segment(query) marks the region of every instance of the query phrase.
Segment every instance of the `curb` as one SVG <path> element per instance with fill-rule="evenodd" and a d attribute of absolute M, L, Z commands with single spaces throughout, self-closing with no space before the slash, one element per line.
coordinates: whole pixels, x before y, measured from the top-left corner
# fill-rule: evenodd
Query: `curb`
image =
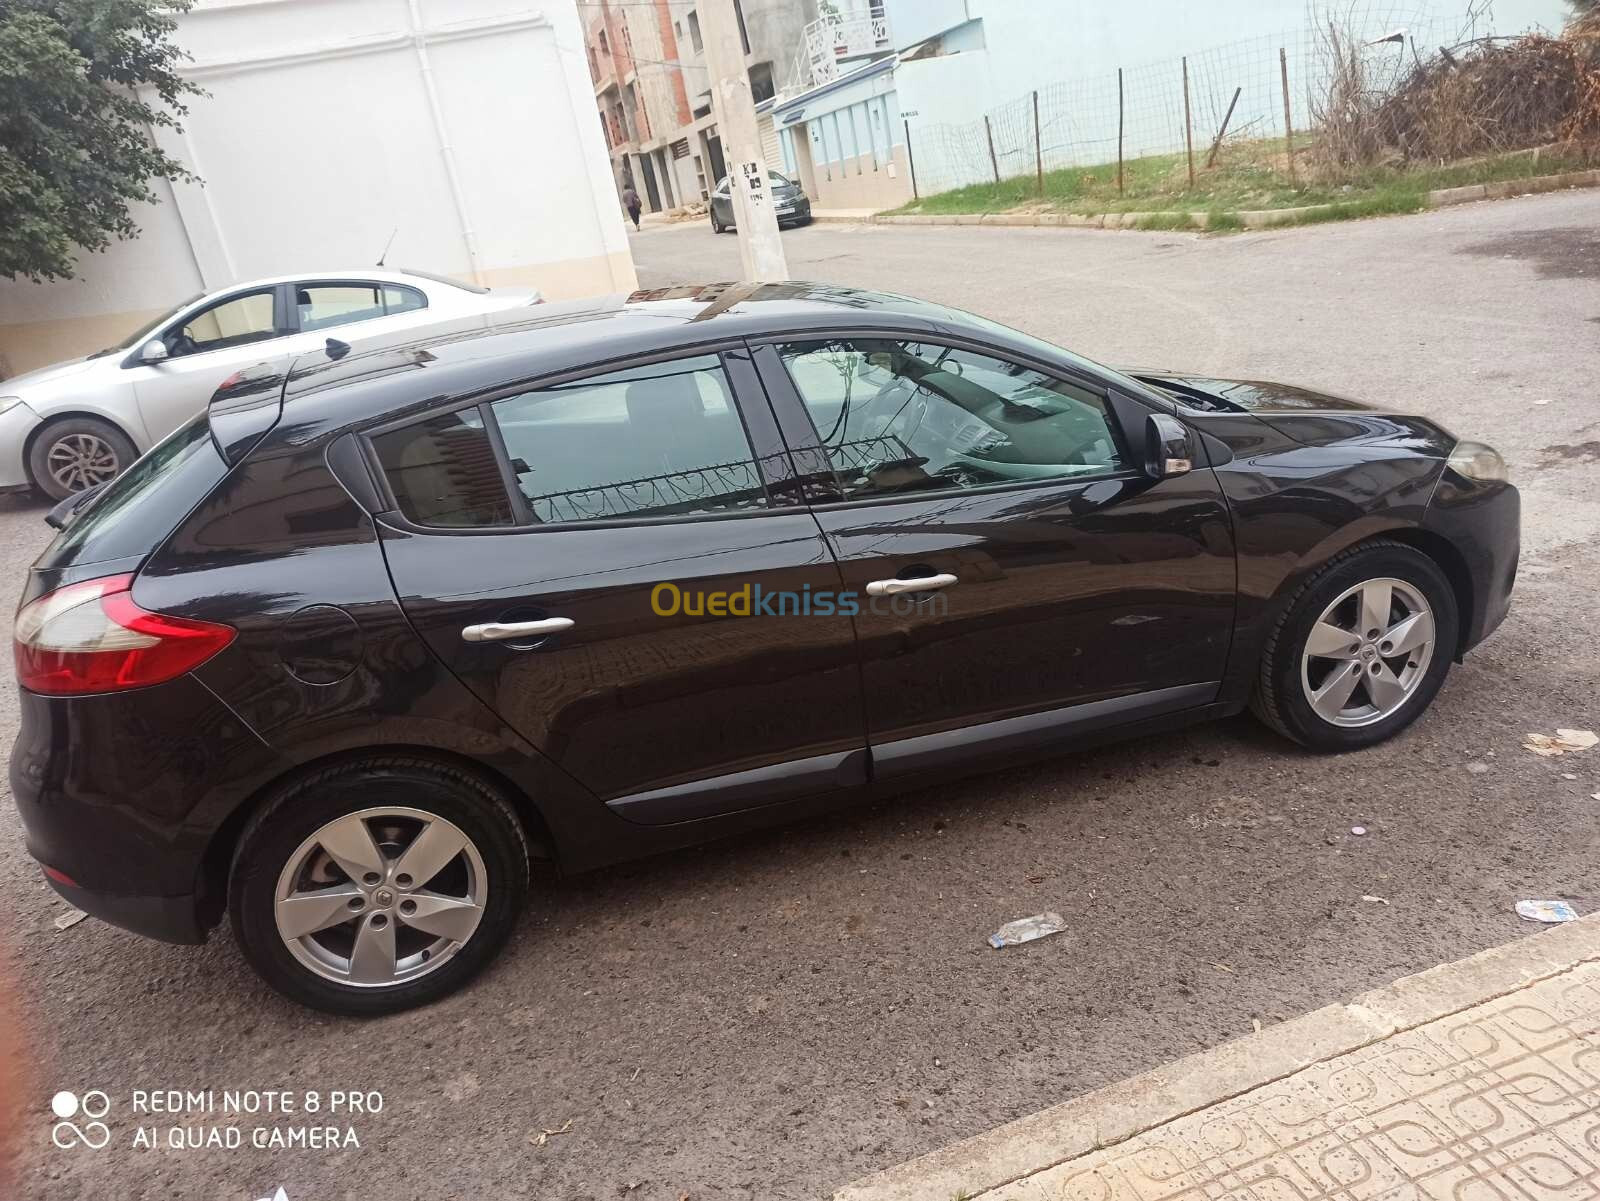
<path fill-rule="evenodd" d="M 1396 981 L 1343 1004 L 1335 1004 L 1084 1095 L 846 1185 L 833 1194 L 833 1201 L 928 1201 L 959 1195 L 975 1197 L 1299 1072 L 1308 1067 L 1600 960 L 1600 913 Z"/>
<path fill-rule="evenodd" d="M 1132 229 L 1147 221 L 1172 222 L 1163 232 L 1181 228 L 1206 229 L 1211 216 L 1210 212 L 1171 210 L 1086 215 L 1055 213 L 998 213 L 933 215 L 927 214 L 877 215 L 859 220 L 869 223 L 899 225 L 964 225 Z M 1600 187 L 1600 169 L 1596 169 L 1491 183 L 1433 190 L 1424 195 L 1424 209 L 1434 209 L 1463 203 L 1576 188 Z M 1224 211 L 1219 215 L 1237 220 L 1245 229 L 1256 229 L 1337 214 L 1351 202 L 1333 202 L 1322 204 L 1280 209 Z"/>

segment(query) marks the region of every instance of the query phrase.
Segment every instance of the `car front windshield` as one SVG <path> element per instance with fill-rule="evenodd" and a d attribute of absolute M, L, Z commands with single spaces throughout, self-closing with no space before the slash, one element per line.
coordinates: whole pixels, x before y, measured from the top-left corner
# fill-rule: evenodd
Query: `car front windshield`
<path fill-rule="evenodd" d="M 197 293 L 178 303 L 135 331 L 121 342 L 96 353 L 103 355 L 134 348 L 146 340 L 159 328 L 180 312 L 192 305 L 203 297 L 205 293 Z"/>

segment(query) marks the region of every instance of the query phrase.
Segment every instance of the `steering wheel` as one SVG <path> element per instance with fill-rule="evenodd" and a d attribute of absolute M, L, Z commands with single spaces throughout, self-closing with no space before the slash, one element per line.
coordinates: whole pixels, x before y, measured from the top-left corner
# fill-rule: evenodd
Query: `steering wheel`
<path fill-rule="evenodd" d="M 169 335 L 165 340 L 167 345 L 169 356 L 175 357 L 195 353 L 198 349 L 198 345 L 190 334 L 188 327 L 184 327 Z"/>

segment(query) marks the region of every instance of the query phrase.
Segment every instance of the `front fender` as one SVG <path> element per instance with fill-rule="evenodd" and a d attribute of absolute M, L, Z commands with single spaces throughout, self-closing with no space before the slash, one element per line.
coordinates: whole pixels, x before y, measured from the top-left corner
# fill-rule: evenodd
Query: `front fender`
<path fill-rule="evenodd" d="M 1312 447 L 1289 444 L 1215 468 L 1233 517 L 1238 559 L 1238 583 L 1235 634 L 1220 700 L 1241 706 L 1249 700 L 1267 636 L 1298 587 L 1330 559 L 1358 543 L 1389 534 L 1405 535 L 1424 526 L 1431 497 L 1444 466 L 1443 461 L 1393 447 Z"/>

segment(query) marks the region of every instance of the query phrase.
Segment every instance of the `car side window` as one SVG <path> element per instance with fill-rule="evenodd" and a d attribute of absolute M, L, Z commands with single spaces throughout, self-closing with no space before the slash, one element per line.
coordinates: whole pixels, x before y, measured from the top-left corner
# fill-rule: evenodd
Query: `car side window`
<path fill-rule="evenodd" d="M 843 340 L 793 342 L 780 347 L 781 357 L 814 423 L 846 499 L 1030 481 L 1067 480 L 1118 472 L 1130 463 L 1103 398 L 1086 389 L 1026 367 L 956 347 L 912 340 L 856 338 Z"/>
<path fill-rule="evenodd" d="M 412 523 L 448 528 L 464 528 L 512 525 L 513 514 L 495 448 L 477 407 L 433 417 L 371 439 L 399 509 Z"/>
<path fill-rule="evenodd" d="M 178 357 L 264 341 L 280 336 L 274 321 L 274 290 L 269 288 L 232 297 L 204 309 L 182 320 L 180 324 L 169 328 L 162 336 L 170 357 Z"/>
<path fill-rule="evenodd" d="M 766 507 L 768 500 L 719 357 L 709 355 L 652 364 L 530 391 L 494 402 L 491 407 L 506 447 L 515 479 L 536 520 L 540 523 L 731 512 Z"/>
<path fill-rule="evenodd" d="M 322 284 L 305 284 L 296 288 L 295 301 L 301 331 L 313 331 L 427 308 L 427 297 L 418 289 L 396 284 L 343 282 Z"/>

